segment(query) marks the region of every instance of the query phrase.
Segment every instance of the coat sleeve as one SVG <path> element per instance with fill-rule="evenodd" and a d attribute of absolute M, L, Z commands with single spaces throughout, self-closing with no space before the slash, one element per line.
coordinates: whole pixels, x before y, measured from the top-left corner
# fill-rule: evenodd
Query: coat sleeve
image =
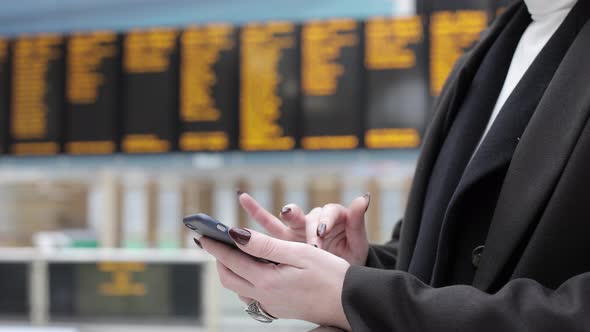
<path fill-rule="evenodd" d="M 342 298 L 345 313 L 353 331 L 396 331 L 447 332 L 456 331 L 501 332 L 533 331 L 537 332 L 572 331 L 590 331 L 590 273 L 585 273 L 571 278 L 554 290 L 546 288 L 531 279 L 515 279 L 509 282 L 496 293 L 489 294 L 469 285 L 459 285 L 436 288 L 432 288 L 406 272 L 379 269 L 357 266 L 351 266 L 347 272 L 344 283 Z"/>
<path fill-rule="evenodd" d="M 372 245 L 370 246 L 367 258 L 366 266 L 369 267 L 384 269 L 395 269 L 397 261 L 398 256 L 399 244 L 401 229 L 402 222 L 401 220 L 396 223 L 393 232 L 392 239 L 385 244 L 381 245 Z"/>

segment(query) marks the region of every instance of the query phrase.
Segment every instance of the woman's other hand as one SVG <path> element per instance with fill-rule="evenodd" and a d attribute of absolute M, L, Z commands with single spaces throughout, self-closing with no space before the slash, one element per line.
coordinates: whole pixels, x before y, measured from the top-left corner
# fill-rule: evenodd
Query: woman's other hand
<path fill-rule="evenodd" d="M 368 193 L 353 200 L 348 207 L 338 204 L 327 204 L 320 208 L 314 208 L 309 214 L 305 215 L 300 211 L 302 210 L 293 203 L 284 207 L 290 210 L 289 214 L 282 213 L 281 216 L 289 225 L 305 225 L 306 242 L 317 246 L 346 260 L 351 264 L 360 265 L 365 265 L 369 248 L 365 224 L 365 213 L 369 206 L 370 200 L 370 196 Z"/>
<path fill-rule="evenodd" d="M 296 204 L 287 204 L 281 211 L 280 216 L 283 222 L 262 207 L 248 193 L 240 193 L 238 198 L 241 205 L 251 218 L 255 220 L 273 237 L 286 241 L 303 242 L 314 245 L 346 260 L 351 264 L 365 265 L 369 248 L 364 217 L 370 202 L 370 197 L 368 193 L 353 200 L 349 206 L 345 207 L 339 204 L 329 204 L 312 209 L 306 216 Z"/>

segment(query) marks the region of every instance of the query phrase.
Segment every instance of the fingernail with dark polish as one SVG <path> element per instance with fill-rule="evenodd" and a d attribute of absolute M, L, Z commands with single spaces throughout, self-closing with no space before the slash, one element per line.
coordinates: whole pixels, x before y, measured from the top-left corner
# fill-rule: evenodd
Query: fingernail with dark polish
<path fill-rule="evenodd" d="M 236 242 L 242 245 L 246 245 L 249 241 L 251 236 L 251 234 L 248 230 L 241 228 L 230 228 L 229 233 L 230 237 Z"/>
<path fill-rule="evenodd" d="M 284 206 L 281 211 L 281 215 L 282 214 L 284 215 L 289 213 L 293 210 L 290 207 L 286 206 Z"/>
<path fill-rule="evenodd" d="M 366 193 L 362 196 L 366 199 L 367 203 L 365 211 L 365 213 L 368 209 L 370 204 L 371 198 L 370 192 L 369 194 L 368 192 Z"/>
<path fill-rule="evenodd" d="M 240 190 L 242 189 L 238 189 L 237 188 L 236 193 L 238 197 L 242 195 L 243 193 L 244 195 L 244 191 Z"/>
<path fill-rule="evenodd" d="M 203 249 L 203 247 L 199 240 L 195 238 L 193 238 L 193 239 L 195 243 L 199 248 Z"/>
<path fill-rule="evenodd" d="M 326 224 L 324 223 L 322 223 L 318 225 L 317 232 L 317 236 L 322 237 L 324 234 L 326 230 Z"/>

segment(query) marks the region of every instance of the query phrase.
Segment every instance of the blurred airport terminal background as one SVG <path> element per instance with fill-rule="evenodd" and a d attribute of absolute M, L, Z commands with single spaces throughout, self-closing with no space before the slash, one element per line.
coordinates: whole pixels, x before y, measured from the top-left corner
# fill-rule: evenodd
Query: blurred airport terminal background
<path fill-rule="evenodd" d="M 237 297 L 220 287 L 212 260 L 194 245 L 191 233 L 181 224 L 182 216 L 203 211 L 232 226 L 258 227 L 237 207 L 236 189 L 246 190 L 277 216 L 285 203 L 296 203 L 306 210 L 332 202 L 346 203 L 368 191 L 373 197 L 366 217 L 371 242 L 384 242 L 403 213 L 405 201 L 432 104 L 457 58 L 469 49 L 506 3 L 496 0 L 458 1 L 370 0 L 9 0 L 0 2 L 0 274 L 0 331 L 307 331 L 314 325 L 285 319 L 265 326 L 246 316 Z"/>

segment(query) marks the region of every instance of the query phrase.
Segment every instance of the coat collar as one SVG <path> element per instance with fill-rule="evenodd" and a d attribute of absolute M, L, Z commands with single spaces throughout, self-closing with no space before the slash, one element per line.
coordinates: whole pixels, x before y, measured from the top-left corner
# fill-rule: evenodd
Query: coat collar
<path fill-rule="evenodd" d="M 426 190 L 432 170 L 447 131 L 454 115 L 450 110 L 457 109 L 456 103 L 462 100 L 483 58 L 499 34 L 521 6 L 523 2 L 516 2 L 508 7 L 505 11 L 487 31 L 482 34 L 482 38 L 475 48 L 459 60 L 449 78 L 448 83 L 434 107 L 435 113 L 425 137 L 421 155 L 418 161 L 413 184 L 405 214 L 400 243 L 400 255 L 397 268 L 401 270 L 407 270 L 413 253 L 419 229 Z"/>

